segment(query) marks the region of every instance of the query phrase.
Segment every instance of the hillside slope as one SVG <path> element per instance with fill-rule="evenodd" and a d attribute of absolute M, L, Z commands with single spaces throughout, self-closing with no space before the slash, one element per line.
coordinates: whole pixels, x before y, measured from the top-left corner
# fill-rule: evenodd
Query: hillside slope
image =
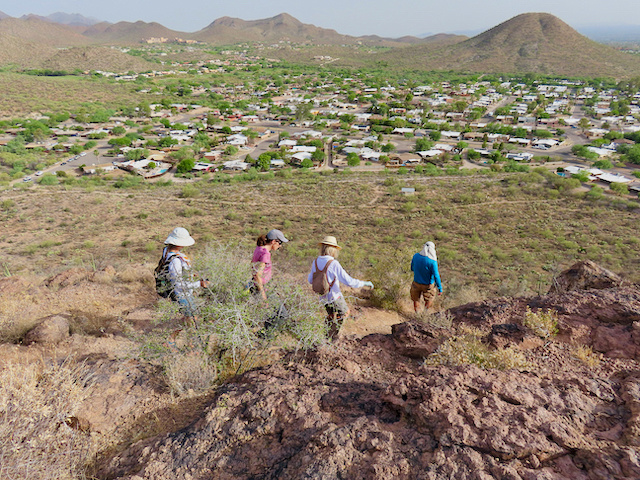
<path fill-rule="evenodd" d="M 138 21 L 134 23 L 122 21 L 114 24 L 103 22 L 90 26 L 83 31 L 84 35 L 89 38 L 95 43 L 120 44 L 118 45 L 133 44 L 137 44 L 151 38 L 160 38 L 162 37 L 170 39 L 181 38 L 188 38 L 189 34 L 172 30 L 156 22 L 146 23 L 148 22 Z"/>
<path fill-rule="evenodd" d="M 65 26 L 49 21 L 39 19 L 34 16 L 30 16 L 24 19 L 10 18 L 5 18 L 0 20 L 0 35 L 6 35 L 18 38 L 22 41 L 44 46 L 55 47 L 76 46 L 89 44 L 91 41 L 81 34 Z"/>
<path fill-rule="evenodd" d="M 517 73 L 534 72 L 544 74 L 579 76 L 604 76 L 625 77 L 640 74 L 640 58 L 592 41 L 580 34 L 556 17 L 546 13 L 526 13 L 513 18 L 477 36 L 454 45 L 435 50 L 417 46 L 405 49 L 399 54 L 390 52 L 379 55 L 381 59 L 398 66 L 439 70 L 450 70 L 478 72 Z"/>
<path fill-rule="evenodd" d="M 98 477 L 124 480 L 201 478 L 216 479 L 308 479 L 331 478 L 376 479 L 579 479 L 583 480 L 640 478 L 640 378 L 637 369 L 640 339 L 629 326 L 640 319 L 640 292 L 637 287 L 609 286 L 611 288 L 570 291 L 533 298 L 500 298 L 451 310 L 451 326 L 416 321 L 394 325 L 392 335 L 370 335 L 360 340 L 348 337 L 305 356 L 292 354 L 280 364 L 250 372 L 222 386 L 198 420 L 188 427 L 134 445 L 107 463 Z M 508 358 L 526 357 L 527 366 L 505 371 L 457 362 L 463 357 L 461 347 L 467 332 L 474 332 Z M 542 340 L 521 324 L 528 308 L 558 311 L 560 331 L 558 338 Z M 590 366 L 575 346 L 586 344 L 610 357 L 601 360 L 593 354 Z M 436 351 L 441 352 L 434 363 L 423 359 Z"/>

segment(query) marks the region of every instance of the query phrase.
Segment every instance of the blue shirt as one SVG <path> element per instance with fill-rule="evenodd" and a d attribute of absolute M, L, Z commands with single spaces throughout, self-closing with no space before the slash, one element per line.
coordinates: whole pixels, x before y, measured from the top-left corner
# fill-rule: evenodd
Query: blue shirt
<path fill-rule="evenodd" d="M 437 262 L 417 252 L 413 257 L 411 263 L 411 269 L 414 273 L 414 281 L 419 284 L 428 285 L 435 283 L 439 291 L 442 292 L 441 280 L 439 274 Z"/>

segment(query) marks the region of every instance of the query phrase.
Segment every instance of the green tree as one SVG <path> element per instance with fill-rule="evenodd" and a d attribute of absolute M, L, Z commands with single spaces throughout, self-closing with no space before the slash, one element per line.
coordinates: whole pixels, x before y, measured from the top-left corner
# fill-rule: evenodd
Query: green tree
<path fill-rule="evenodd" d="M 132 139 L 128 137 L 122 137 L 120 138 L 115 138 L 109 139 L 107 143 L 114 146 L 120 147 L 127 146 L 131 145 L 132 141 Z"/>
<path fill-rule="evenodd" d="M 583 135 L 587 129 L 591 126 L 591 122 L 585 117 L 583 117 L 579 120 L 578 125 L 580 128 Z"/>
<path fill-rule="evenodd" d="M 354 152 L 351 152 L 347 154 L 347 165 L 351 167 L 360 165 L 360 159 L 358 155 Z"/>
<path fill-rule="evenodd" d="M 480 158 L 481 156 L 481 154 L 477 151 L 473 149 L 469 149 L 467 152 L 467 155 L 469 159 L 476 160 Z"/>
<path fill-rule="evenodd" d="M 592 165 L 596 168 L 603 169 L 609 169 L 613 168 L 613 165 L 610 160 L 609 160 L 605 158 L 603 159 L 598 160 Z"/>
<path fill-rule="evenodd" d="M 312 153 L 312 157 L 311 157 L 314 162 L 320 163 L 324 162 L 325 156 L 324 158 L 324 153 L 323 149 L 317 149 Z"/>
<path fill-rule="evenodd" d="M 430 150 L 433 146 L 433 142 L 425 137 L 420 137 L 416 139 L 414 150 L 416 152 L 422 151 L 426 151 Z"/>
<path fill-rule="evenodd" d="M 382 144 L 381 150 L 382 152 L 389 153 L 395 151 L 396 147 L 391 143 L 387 143 L 383 145 Z"/>
<path fill-rule="evenodd" d="M 163 137 L 156 143 L 158 143 L 158 147 L 162 148 L 166 148 L 170 147 L 179 143 L 178 140 L 175 139 L 171 137 L 167 136 L 168 137 Z"/>
<path fill-rule="evenodd" d="M 237 146 L 233 145 L 228 145 L 225 149 L 224 153 L 229 156 L 232 156 L 237 154 L 239 150 Z"/>
<path fill-rule="evenodd" d="M 256 166 L 259 170 L 263 171 L 267 171 L 270 169 L 271 163 L 271 156 L 267 153 L 261 153 L 256 162 Z"/>
<path fill-rule="evenodd" d="M 195 160 L 191 158 L 187 158 L 180 161 L 176 168 L 177 173 L 188 173 L 192 171 L 195 165 Z"/>
<path fill-rule="evenodd" d="M 150 152 L 148 149 L 134 149 L 127 151 L 125 154 L 125 158 L 128 160 L 136 161 L 149 156 Z"/>

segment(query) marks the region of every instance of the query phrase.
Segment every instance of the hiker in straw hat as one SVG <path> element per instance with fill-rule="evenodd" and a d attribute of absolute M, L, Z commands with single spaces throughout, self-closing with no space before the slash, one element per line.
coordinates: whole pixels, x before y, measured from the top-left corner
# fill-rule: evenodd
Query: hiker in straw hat
<path fill-rule="evenodd" d="M 411 285 L 410 291 L 410 295 L 414 305 L 414 310 L 417 314 L 420 306 L 420 299 L 422 296 L 426 310 L 433 306 L 437 290 L 439 295 L 442 295 L 442 285 L 438 269 L 437 253 L 434 242 L 428 241 L 423 246 L 422 250 L 414 255 L 411 262 L 411 269 L 414 273 L 414 279 Z"/>
<path fill-rule="evenodd" d="M 194 245 L 195 241 L 190 235 L 187 229 L 180 227 L 176 227 L 169 235 L 164 242 L 165 246 L 162 253 L 162 257 L 156 270 L 160 272 L 164 271 L 169 284 L 169 290 L 166 295 L 160 292 L 161 296 L 166 296 L 181 305 L 181 311 L 186 317 L 195 318 L 195 308 L 194 291 L 199 288 L 206 288 L 210 283 L 206 280 L 192 280 L 190 275 L 191 261 L 182 251 L 183 247 L 188 247 Z"/>
<path fill-rule="evenodd" d="M 319 244 L 319 255 L 312 264 L 308 279 L 315 292 L 321 295 L 321 301 L 325 306 L 327 313 L 327 319 L 328 335 L 331 340 L 337 338 L 341 325 L 350 312 L 349 308 L 340 289 L 341 283 L 353 288 L 374 287 L 372 282 L 355 279 L 348 275 L 337 259 L 341 247 L 334 236 L 326 236 Z"/>

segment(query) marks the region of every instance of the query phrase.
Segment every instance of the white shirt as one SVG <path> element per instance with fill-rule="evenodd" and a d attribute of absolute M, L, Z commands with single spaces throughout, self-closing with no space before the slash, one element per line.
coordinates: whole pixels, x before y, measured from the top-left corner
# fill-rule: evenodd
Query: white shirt
<path fill-rule="evenodd" d="M 188 281 L 189 276 L 190 264 L 179 253 L 171 252 L 166 255 L 174 255 L 170 262 L 168 267 L 169 277 L 173 287 L 176 297 L 181 298 L 187 295 L 191 295 L 195 289 L 200 286 L 200 281 Z"/>
<path fill-rule="evenodd" d="M 311 270 L 308 276 L 308 282 L 312 284 L 313 274 L 316 270 L 316 260 L 317 260 L 318 269 L 323 270 L 329 260 L 333 260 L 327 270 L 327 279 L 330 285 L 333 281 L 333 284 L 329 292 L 320 299 L 325 303 L 331 303 L 337 300 L 342 294 L 340 290 L 340 284 L 341 282 L 350 287 L 355 288 L 360 288 L 365 285 L 364 281 L 359 280 L 349 276 L 338 261 L 329 255 L 319 256 L 312 264 Z"/>

